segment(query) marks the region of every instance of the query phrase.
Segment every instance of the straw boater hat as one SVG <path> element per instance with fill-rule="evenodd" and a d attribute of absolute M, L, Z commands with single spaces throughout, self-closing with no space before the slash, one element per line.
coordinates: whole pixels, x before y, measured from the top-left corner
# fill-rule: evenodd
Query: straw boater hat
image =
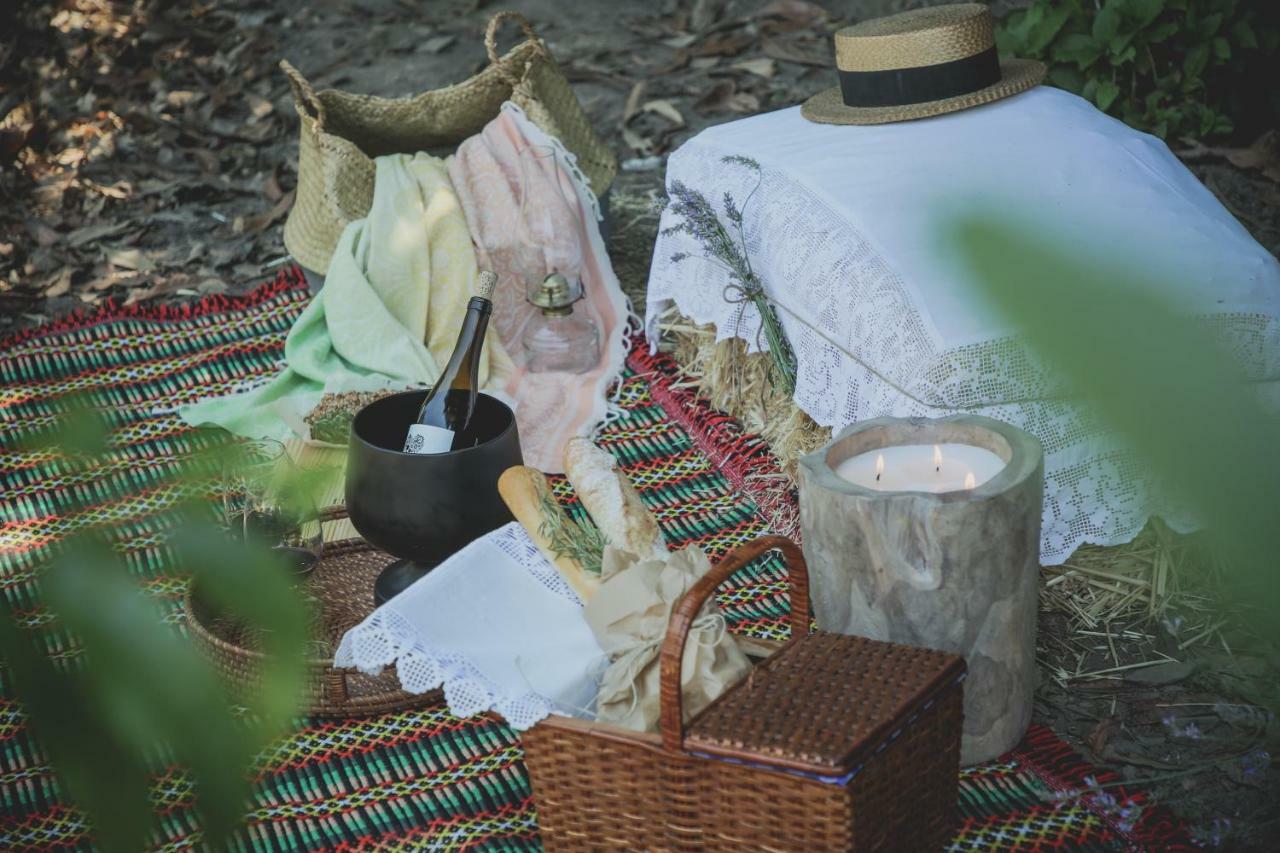
<path fill-rule="evenodd" d="M 1019 59 L 998 60 L 990 11 L 981 3 L 940 5 L 867 21 L 839 30 L 835 36 L 835 54 L 841 85 L 821 92 L 804 103 L 801 114 L 811 121 L 839 124 L 876 124 L 910 120 L 943 114 L 991 102 L 1029 89 L 1042 81 L 1047 69 L 1039 61 Z"/>

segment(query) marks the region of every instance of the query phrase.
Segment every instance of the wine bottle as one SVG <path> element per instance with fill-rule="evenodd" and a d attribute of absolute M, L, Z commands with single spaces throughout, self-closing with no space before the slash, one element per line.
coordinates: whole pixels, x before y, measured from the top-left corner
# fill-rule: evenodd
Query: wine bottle
<path fill-rule="evenodd" d="M 470 446 L 476 442 L 468 430 L 475 406 L 479 382 L 479 366 L 483 341 L 492 307 L 491 297 L 498 277 L 491 271 L 482 271 L 479 277 L 476 295 L 469 301 L 454 351 L 435 385 L 424 400 L 415 422 L 409 428 L 403 452 L 418 454 L 441 453 Z"/>

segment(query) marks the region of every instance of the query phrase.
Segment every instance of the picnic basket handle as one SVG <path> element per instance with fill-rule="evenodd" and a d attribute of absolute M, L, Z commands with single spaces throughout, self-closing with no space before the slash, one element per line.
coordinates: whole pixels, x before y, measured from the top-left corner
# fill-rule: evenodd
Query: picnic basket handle
<path fill-rule="evenodd" d="M 521 82 L 521 77 L 514 74 L 498 54 L 496 40 L 498 31 L 504 21 L 509 19 L 519 22 L 528 40 L 540 51 L 544 50 L 540 39 L 527 18 L 517 11 L 508 10 L 495 13 L 489 21 L 485 32 L 484 43 L 491 66 L 495 68 L 499 76 L 509 85 L 514 88 Z"/>
<path fill-rule="evenodd" d="M 788 538 L 775 535 L 760 536 L 735 548 L 701 578 L 687 591 L 674 608 L 660 652 L 660 731 L 664 748 L 673 751 L 682 751 L 684 736 L 681 679 L 682 658 L 691 625 L 706 602 L 729 576 L 763 553 L 776 549 L 781 551 L 787 565 L 790 588 L 791 642 L 796 642 L 808 634 L 810 620 L 807 565 L 800 547 Z"/>
<path fill-rule="evenodd" d="M 316 122 L 316 128 L 319 132 L 324 130 L 325 122 L 325 108 L 312 86 L 294 66 L 286 60 L 282 59 L 278 65 L 284 72 L 288 80 L 296 104 L 312 115 Z"/>

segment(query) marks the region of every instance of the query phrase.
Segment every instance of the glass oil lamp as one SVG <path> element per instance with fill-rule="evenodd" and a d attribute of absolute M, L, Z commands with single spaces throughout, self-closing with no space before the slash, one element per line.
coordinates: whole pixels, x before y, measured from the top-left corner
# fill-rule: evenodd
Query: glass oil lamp
<path fill-rule="evenodd" d="M 539 283 L 532 283 L 528 289 L 527 300 L 540 310 L 527 324 L 522 338 L 528 369 L 533 372 L 564 372 L 580 374 L 588 372 L 599 363 L 599 334 L 595 324 L 581 312 L 575 314 L 573 305 L 583 296 L 581 283 L 576 277 L 571 279 L 558 272 L 552 272 Z"/>

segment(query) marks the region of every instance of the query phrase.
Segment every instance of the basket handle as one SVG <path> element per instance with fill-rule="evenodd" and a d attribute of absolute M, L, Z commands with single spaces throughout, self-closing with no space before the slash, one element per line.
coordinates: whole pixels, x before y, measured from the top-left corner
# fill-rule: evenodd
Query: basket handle
<path fill-rule="evenodd" d="M 484 43 L 491 66 L 495 68 L 499 76 L 514 89 L 521 82 L 521 78 L 514 74 L 498 54 L 496 40 L 497 34 L 503 22 L 509 19 L 519 22 L 529 42 L 533 43 L 539 51 L 543 50 L 541 41 L 527 18 L 517 11 L 508 10 L 495 13 L 489 21 L 485 32 Z"/>
<path fill-rule="evenodd" d="M 290 85 L 295 102 L 315 118 L 317 130 L 323 131 L 325 123 L 325 108 L 314 89 L 311 85 L 291 63 L 282 59 L 278 65 L 284 72 Z"/>
<path fill-rule="evenodd" d="M 692 586 L 674 607 L 660 654 L 660 730 L 664 748 L 673 751 L 683 750 L 684 732 L 681 681 L 682 657 L 691 625 L 706 602 L 729 576 L 763 553 L 776 549 L 781 551 L 787 564 L 790 588 L 791 642 L 796 642 L 808 634 L 810 621 L 807 565 L 800 547 L 785 536 L 769 535 L 759 537 L 735 548 Z"/>

